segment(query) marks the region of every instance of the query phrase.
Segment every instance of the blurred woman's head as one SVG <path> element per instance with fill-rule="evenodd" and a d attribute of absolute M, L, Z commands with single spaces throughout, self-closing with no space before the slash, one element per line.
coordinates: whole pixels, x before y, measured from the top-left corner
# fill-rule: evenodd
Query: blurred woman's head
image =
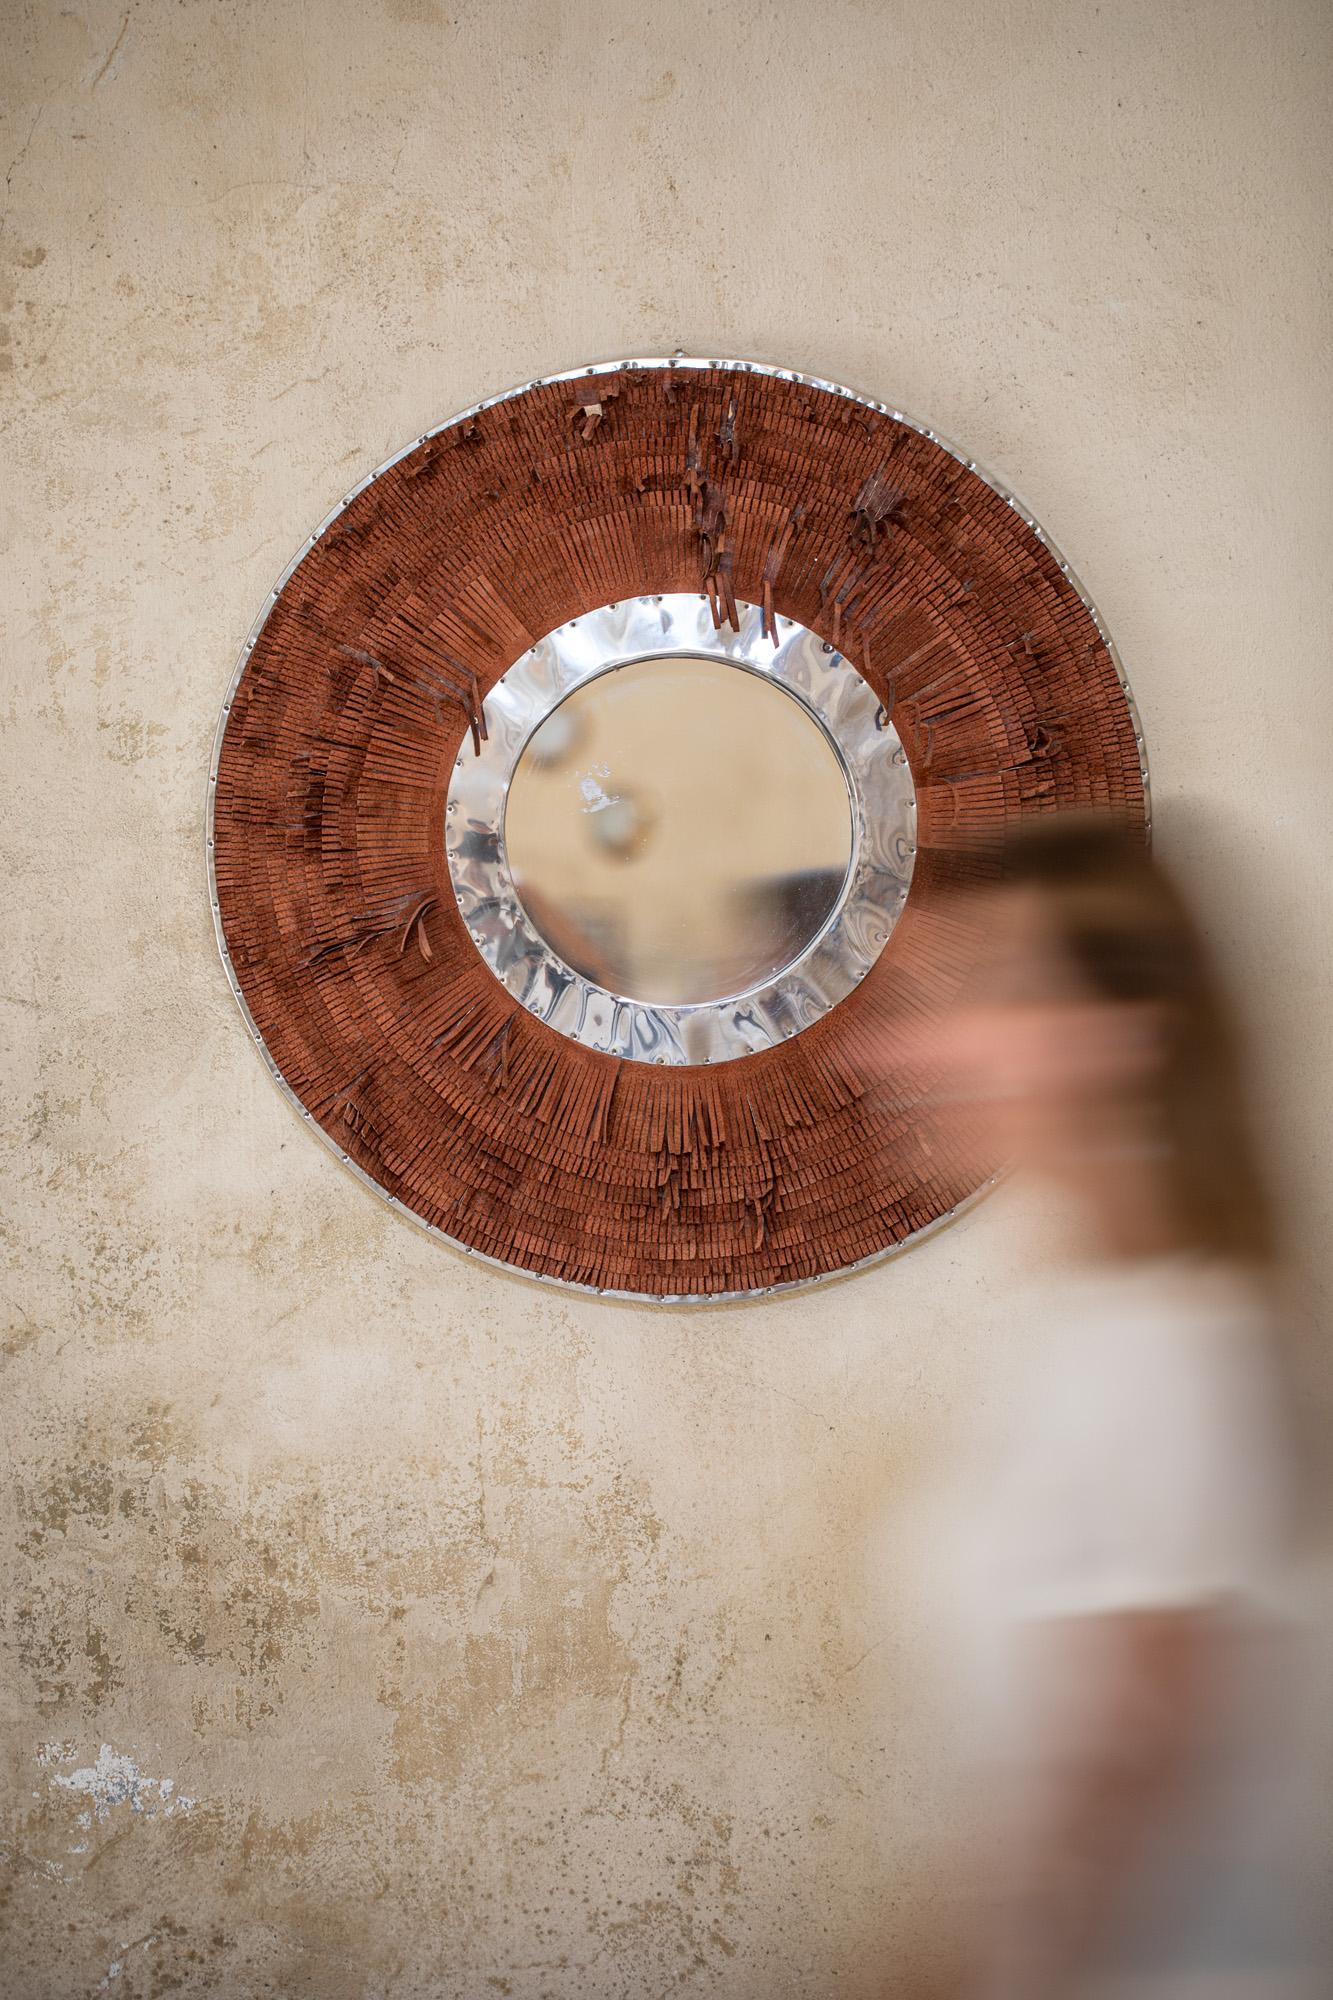
<path fill-rule="evenodd" d="M 954 1045 L 969 1096 L 986 1112 L 993 1142 L 1007 1155 L 1077 1183 L 1123 1249 L 1159 1242 L 1263 1262 L 1271 1252 L 1269 1218 L 1243 1101 L 1240 1055 L 1225 1000 L 1181 891 L 1138 835 L 1108 815 L 1063 814 L 1024 821 L 1007 846 L 1002 883 L 983 900 L 984 969 Z"/>

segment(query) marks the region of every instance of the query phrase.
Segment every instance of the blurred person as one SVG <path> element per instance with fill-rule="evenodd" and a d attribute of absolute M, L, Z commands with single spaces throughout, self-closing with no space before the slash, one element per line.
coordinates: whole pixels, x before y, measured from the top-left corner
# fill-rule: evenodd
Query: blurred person
<path fill-rule="evenodd" d="M 1261 1606 L 1281 1560 L 1290 1479 L 1277 1354 L 1279 1284 L 1270 1210 L 1245 1100 L 1239 1046 L 1218 981 L 1181 892 L 1141 838 L 1109 817 L 1059 815 L 1026 824 L 1007 852 L 1003 881 L 970 908 L 983 940 L 980 979 L 933 1052 L 978 1147 L 1042 1184 L 1038 1208 L 1053 1230 L 1028 1300 L 1033 1362 L 987 1453 L 969 1466 L 976 1481 L 953 1574 L 964 1607 L 970 1712 L 981 1734 L 969 1775 L 990 1835 L 972 1857 L 966 1943 L 968 2000 L 1034 2000 L 1125 1992 L 1270 2000 L 1315 1988 L 1280 1982 L 1284 1920 L 1259 1911 L 1254 1865 L 1236 1872 L 1226 1833 L 1260 1829 L 1283 1779 L 1259 1692 L 1285 1686 Z"/>

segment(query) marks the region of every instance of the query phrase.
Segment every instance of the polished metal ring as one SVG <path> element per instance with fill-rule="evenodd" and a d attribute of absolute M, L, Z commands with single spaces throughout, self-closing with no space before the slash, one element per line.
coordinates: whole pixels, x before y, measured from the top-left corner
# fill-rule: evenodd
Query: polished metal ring
<path fill-rule="evenodd" d="M 667 594 L 633 598 L 580 616 L 546 635 L 509 668 L 484 699 L 486 734 L 477 753 L 465 740 L 450 777 L 445 824 L 448 863 L 461 917 L 484 960 L 520 1004 L 555 1030 L 588 1047 L 638 1062 L 691 1065 L 731 1060 L 780 1044 L 820 1019 L 858 985 L 880 956 L 907 900 L 916 849 L 916 809 L 912 777 L 899 736 L 868 683 L 845 657 L 800 623 L 778 616 L 776 647 L 755 604 L 737 603 L 739 630 L 714 628 L 710 605 L 703 595 Z M 758 984 L 722 999 L 684 1004 L 653 1004 L 609 991 L 566 963 L 544 938 L 522 904 L 506 854 L 505 813 L 510 786 L 527 743 L 553 710 L 577 687 L 613 669 L 660 656 L 724 659 L 785 689 L 821 727 L 842 769 L 851 802 L 851 854 L 840 894 L 820 929 L 793 960 Z"/>

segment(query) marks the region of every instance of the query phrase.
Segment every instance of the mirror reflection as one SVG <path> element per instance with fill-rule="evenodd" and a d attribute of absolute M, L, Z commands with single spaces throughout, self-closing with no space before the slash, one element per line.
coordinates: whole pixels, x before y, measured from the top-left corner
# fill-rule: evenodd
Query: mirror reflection
<path fill-rule="evenodd" d="M 791 963 L 815 938 L 838 902 L 852 854 L 851 800 L 840 763 L 822 728 L 790 693 L 762 676 L 724 660 L 677 655 L 629 663 L 581 684 L 533 733 L 514 771 L 505 810 L 505 841 L 512 877 L 529 917 L 557 954 L 586 977 L 627 998 L 675 1006 L 721 999 L 759 985 Z"/>

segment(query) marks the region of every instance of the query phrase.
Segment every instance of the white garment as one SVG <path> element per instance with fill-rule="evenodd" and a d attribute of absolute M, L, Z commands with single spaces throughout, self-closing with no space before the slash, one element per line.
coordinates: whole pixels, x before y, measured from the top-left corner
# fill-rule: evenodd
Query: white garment
<path fill-rule="evenodd" d="M 1264 1296 L 1241 1272 L 1185 1255 L 1075 1272 L 1034 1295 L 1036 1347 L 1033 1365 L 1005 1419 L 988 1499 L 985 1560 L 991 1585 L 1012 1618 L 1039 1618 L 1220 1602 L 1262 1584 L 1280 1541 L 1285 1464 L 1267 1344 L 1270 1337 Z"/>
<path fill-rule="evenodd" d="M 1049 1749 L 1065 1721 L 1076 1731 L 1080 1691 L 1037 1683 L 1025 1644 L 1047 1621 L 1156 1609 L 1213 1607 L 1233 1614 L 1241 1631 L 1259 1614 L 1279 1572 L 1286 1505 L 1287 1458 L 1269 1347 L 1271 1332 L 1264 1294 L 1235 1268 L 1181 1256 L 1064 1275 L 1032 1293 L 1027 1325 L 1033 1351 L 978 1453 L 957 1571 L 970 1708 L 981 1766 L 1027 1761 Z M 1207 1796 L 1207 1853 L 1197 1830 L 1178 1830 L 1151 1859 L 1156 1901 L 1130 1948 L 1140 1970 L 1208 1958 L 1217 1972 L 1283 1955 L 1289 1923 L 1268 1906 L 1239 1933 L 1225 1903 L 1251 1891 L 1257 1874 L 1233 1838 L 1268 1793 L 1283 1758 L 1252 1680 L 1234 1699 L 1194 1808 Z M 1226 1805 L 1223 1765 L 1240 1771 L 1236 1810 Z M 1240 1740 L 1257 1729 L 1260 1749 Z M 1261 1970 L 1253 1991 L 1270 1991 Z"/>

